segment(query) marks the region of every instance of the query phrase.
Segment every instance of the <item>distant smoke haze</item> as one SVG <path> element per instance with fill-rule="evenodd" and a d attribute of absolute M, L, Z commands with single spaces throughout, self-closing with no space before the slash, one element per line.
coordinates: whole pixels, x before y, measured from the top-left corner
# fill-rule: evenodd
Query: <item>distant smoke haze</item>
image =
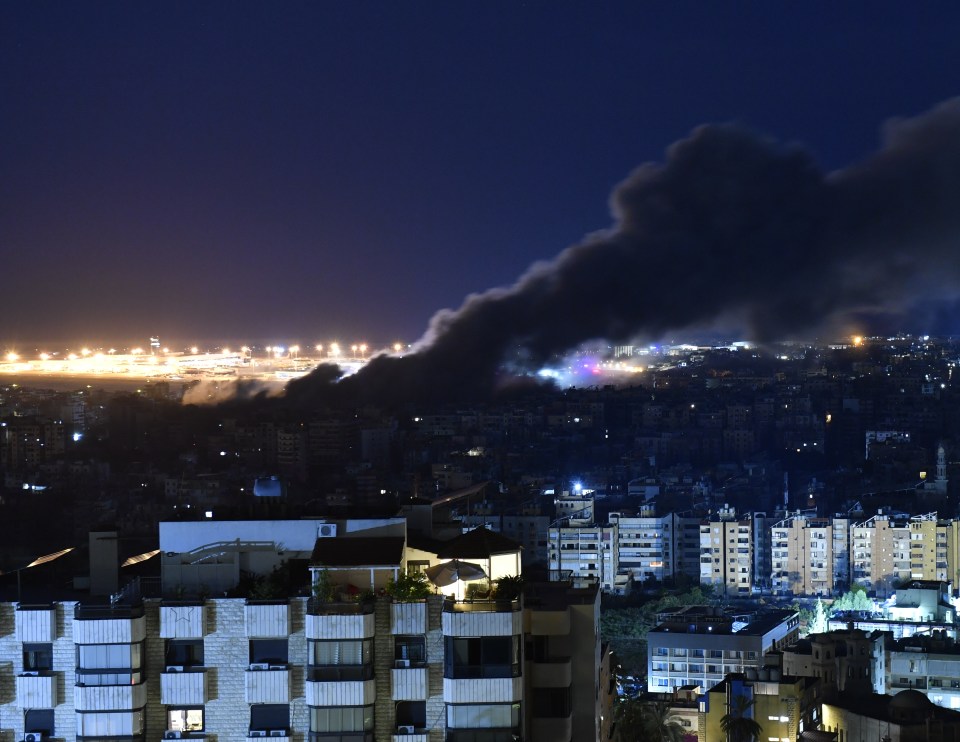
<path fill-rule="evenodd" d="M 473 398 L 490 395 L 504 380 L 503 363 L 510 360 L 534 369 L 553 356 L 596 338 L 618 343 L 704 328 L 730 327 L 759 342 L 810 337 L 818 333 L 862 326 L 875 315 L 889 321 L 922 306 L 929 317 L 960 295 L 960 99 L 946 102 L 916 118 L 891 121 L 884 126 L 881 150 L 859 163 L 826 175 L 802 147 L 784 145 L 734 125 L 705 125 L 668 149 L 665 162 L 643 164 L 612 192 L 614 226 L 560 252 L 554 259 L 534 264 L 511 286 L 468 296 L 459 309 L 438 311 L 412 352 L 404 357 L 376 357 L 360 372 L 335 384 L 328 369 L 289 384 L 287 395 L 292 403 L 335 396 L 356 402 Z"/>

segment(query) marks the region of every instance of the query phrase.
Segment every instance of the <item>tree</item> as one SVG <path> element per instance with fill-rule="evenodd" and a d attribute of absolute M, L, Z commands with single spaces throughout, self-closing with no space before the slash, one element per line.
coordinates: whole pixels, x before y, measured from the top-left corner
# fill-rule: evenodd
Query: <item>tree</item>
<path fill-rule="evenodd" d="M 686 733 L 677 714 L 668 701 L 643 701 L 636 698 L 622 702 L 617 709 L 617 727 L 619 731 L 619 742 L 682 742 Z"/>
<path fill-rule="evenodd" d="M 743 695 L 736 695 L 730 701 L 727 713 L 721 719 L 720 725 L 729 742 L 754 742 L 759 739 L 762 733 L 762 726 L 748 714 L 754 705 L 754 701 Z"/>
<path fill-rule="evenodd" d="M 821 599 L 818 597 L 813 617 L 809 625 L 808 634 L 824 633 L 828 631 L 827 614 Z"/>
<path fill-rule="evenodd" d="M 861 585 L 853 584 L 850 590 L 834 601 L 831 607 L 831 615 L 849 611 L 872 613 L 876 612 L 876 607 L 874 603 L 867 595 L 865 588 Z"/>

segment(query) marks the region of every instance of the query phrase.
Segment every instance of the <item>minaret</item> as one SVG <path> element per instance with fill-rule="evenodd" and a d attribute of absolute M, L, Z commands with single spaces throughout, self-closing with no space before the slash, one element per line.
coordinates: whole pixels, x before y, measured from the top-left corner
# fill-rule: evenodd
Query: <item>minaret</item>
<path fill-rule="evenodd" d="M 945 453 L 945 449 L 941 443 L 938 448 L 936 470 L 936 475 L 934 483 L 934 489 L 938 492 L 946 493 L 947 489 L 947 471 Z"/>

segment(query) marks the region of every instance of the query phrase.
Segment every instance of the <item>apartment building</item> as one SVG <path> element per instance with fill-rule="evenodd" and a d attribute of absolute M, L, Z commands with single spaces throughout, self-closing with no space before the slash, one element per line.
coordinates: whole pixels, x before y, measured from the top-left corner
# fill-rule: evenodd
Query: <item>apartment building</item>
<path fill-rule="evenodd" d="M 662 614 L 657 617 L 657 625 L 648 632 L 648 688 L 653 692 L 667 692 L 684 685 L 697 685 L 709 689 L 721 681 L 725 675 L 763 667 L 766 653 L 794 643 L 799 637 L 799 613 L 787 610 L 773 610 L 763 613 L 729 613 L 720 608 L 707 606 L 691 606 Z"/>
<path fill-rule="evenodd" d="M 960 644 L 945 634 L 936 631 L 933 635 L 919 635 L 895 641 L 888 651 L 888 671 L 885 678 L 884 692 L 893 695 L 910 689 L 924 693 L 932 703 L 945 708 L 960 709 Z"/>
<path fill-rule="evenodd" d="M 833 519 L 812 517 L 798 512 L 778 522 L 771 529 L 773 570 L 771 574 L 771 586 L 775 594 L 810 595 L 830 596 L 835 590 L 835 576 L 834 572 L 835 546 Z"/>
<path fill-rule="evenodd" d="M 612 592 L 616 587 L 619 568 L 618 524 L 610 525 L 592 525 L 557 527 L 550 528 L 547 548 L 549 569 L 561 572 L 569 572 L 576 581 L 596 582 L 604 592 Z"/>
<path fill-rule="evenodd" d="M 829 596 L 841 592 L 854 582 L 873 592 L 881 599 L 892 595 L 897 585 L 910 580 L 952 580 L 957 573 L 960 521 L 939 519 L 936 513 L 915 516 L 880 513 L 864 521 L 856 521 L 848 516 L 819 517 L 811 512 L 795 512 L 775 523 L 771 528 L 772 558 L 771 587 L 776 594 Z"/>
<path fill-rule="evenodd" d="M 851 534 L 853 557 L 853 580 L 873 591 L 882 599 L 892 595 L 897 584 L 910 580 L 949 580 L 957 568 L 951 565 L 951 546 L 956 543 L 955 523 L 939 520 L 936 513 L 906 517 L 879 513 L 864 522 L 854 525 Z"/>
<path fill-rule="evenodd" d="M 4 739 L 136 742 L 151 739 L 200 738 L 239 740 L 277 737 L 344 742 L 439 742 L 598 739 L 601 694 L 598 589 L 557 582 L 528 584 L 525 594 L 469 601 L 438 593 L 420 601 L 391 598 L 383 589 L 406 568 L 407 554 L 402 521 L 312 521 L 314 549 L 301 561 L 300 521 L 250 522 L 232 542 L 223 541 L 224 524 L 188 527 L 178 540 L 193 556 L 169 552 L 164 597 L 147 597 L 131 588 L 106 600 L 57 601 L 33 605 L 0 602 L 0 689 L 0 726 Z M 314 597 L 204 597 L 176 587 L 174 575 L 195 579 L 189 567 L 208 566 L 201 578 L 231 582 L 235 565 L 256 563 L 270 574 L 278 558 L 281 571 L 297 567 L 282 558 L 291 552 L 313 572 Z M 457 555 L 491 575 L 519 574 L 519 553 L 503 553 L 501 537 L 465 534 L 435 551 Z M 177 524 L 166 524 L 166 548 L 178 543 Z M 289 536 L 289 543 L 270 539 L 280 534 Z M 480 554 L 483 543 L 497 547 Z M 357 590 L 373 590 L 361 599 Z M 436 565 L 447 558 L 434 554 Z"/>
<path fill-rule="evenodd" d="M 737 518 L 734 509 L 726 506 L 700 526 L 700 584 L 711 586 L 724 595 L 751 595 L 753 588 L 753 526 L 751 518 Z"/>

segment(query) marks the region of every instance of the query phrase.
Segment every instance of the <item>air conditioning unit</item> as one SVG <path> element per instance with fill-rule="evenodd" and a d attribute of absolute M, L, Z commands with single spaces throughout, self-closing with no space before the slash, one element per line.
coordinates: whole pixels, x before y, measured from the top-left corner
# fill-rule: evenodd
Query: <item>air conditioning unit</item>
<path fill-rule="evenodd" d="M 249 737 L 267 737 L 267 730 L 251 730 L 247 733 Z"/>
<path fill-rule="evenodd" d="M 334 523 L 325 523 L 318 526 L 318 538 L 327 538 L 336 537 L 337 533 L 337 525 Z"/>
<path fill-rule="evenodd" d="M 411 668 L 411 661 L 408 659 L 399 659 L 395 661 L 395 668 L 399 669 L 404 668 Z"/>
<path fill-rule="evenodd" d="M 36 677 L 40 675 L 41 674 L 39 670 L 24 670 L 22 674 L 22 676 L 31 676 Z"/>
<path fill-rule="evenodd" d="M 167 730 L 164 734 L 164 739 L 180 739 L 182 736 L 182 732 L 177 730 Z"/>
<path fill-rule="evenodd" d="M 42 742 L 46 735 L 42 732 L 27 732 L 24 737 L 25 742 Z"/>
<path fill-rule="evenodd" d="M 269 735 L 271 737 L 287 737 L 287 729 L 277 729 L 275 730 L 270 730 Z"/>
<path fill-rule="evenodd" d="M 268 663 L 250 663 L 250 670 L 268 670 L 270 666 Z"/>
<path fill-rule="evenodd" d="M 166 666 L 165 670 L 167 673 L 178 672 L 184 672 L 184 666 Z"/>
<path fill-rule="evenodd" d="M 397 734 L 401 734 L 406 735 L 410 734 L 411 735 L 415 733 L 415 727 L 412 725 L 402 725 L 397 727 Z"/>

